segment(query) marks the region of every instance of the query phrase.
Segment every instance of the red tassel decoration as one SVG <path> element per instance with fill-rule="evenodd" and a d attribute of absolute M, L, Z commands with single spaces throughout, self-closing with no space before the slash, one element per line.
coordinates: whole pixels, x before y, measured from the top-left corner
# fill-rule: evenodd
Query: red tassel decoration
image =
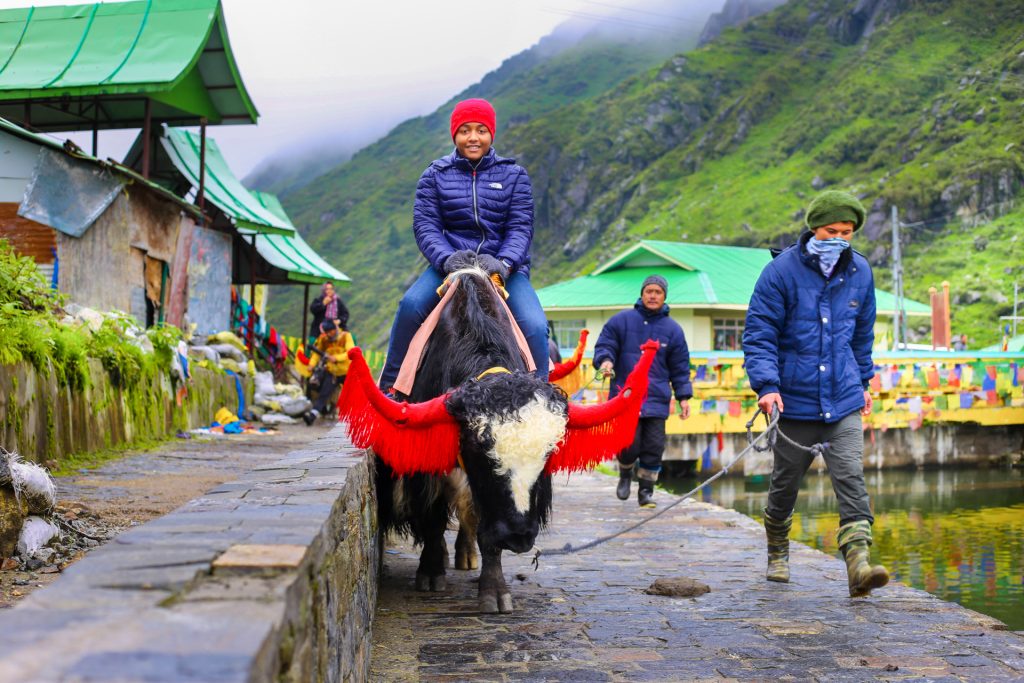
<path fill-rule="evenodd" d="M 587 329 L 583 329 L 580 333 L 578 344 L 573 354 L 569 359 L 558 364 L 549 372 L 549 382 L 555 382 L 565 377 L 578 367 L 582 359 L 589 332 Z"/>
<path fill-rule="evenodd" d="M 447 411 L 444 396 L 422 403 L 397 402 L 384 395 L 374 383 L 360 349 L 356 347 L 348 351 L 351 363 L 338 403 L 338 419 L 347 423 L 350 438 L 357 447 L 370 448 L 399 476 L 416 473 L 447 474 L 455 465 L 459 450 L 459 430 L 457 424 Z"/>
<path fill-rule="evenodd" d="M 582 406 L 570 404 L 566 435 L 549 458 L 546 469 L 548 473 L 563 471 L 582 471 L 616 455 L 633 442 L 642 404 L 646 397 L 648 386 L 648 373 L 659 345 L 657 341 L 649 340 L 642 345 L 642 357 L 627 378 L 622 390 L 614 399 L 595 406 Z"/>

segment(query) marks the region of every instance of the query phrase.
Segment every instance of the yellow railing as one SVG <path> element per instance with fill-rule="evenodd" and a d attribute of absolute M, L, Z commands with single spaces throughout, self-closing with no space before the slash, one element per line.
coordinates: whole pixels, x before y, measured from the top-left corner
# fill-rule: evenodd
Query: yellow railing
<path fill-rule="evenodd" d="M 906 352 L 875 355 L 875 376 L 870 385 L 875 399 L 874 411 L 866 424 L 875 429 L 902 428 L 916 429 L 928 422 L 974 422 L 985 426 L 1024 424 L 1024 353 L 925 353 Z M 691 357 L 691 379 L 695 393 L 690 402 L 691 418 L 685 421 L 670 418 L 666 430 L 673 434 L 737 433 L 745 431 L 745 423 L 756 410 L 756 395 L 750 390 L 741 352 L 703 353 Z M 595 381 L 590 359 L 584 359 L 576 386 L 564 387 L 583 402 L 600 402 L 607 396 L 607 382 Z"/>

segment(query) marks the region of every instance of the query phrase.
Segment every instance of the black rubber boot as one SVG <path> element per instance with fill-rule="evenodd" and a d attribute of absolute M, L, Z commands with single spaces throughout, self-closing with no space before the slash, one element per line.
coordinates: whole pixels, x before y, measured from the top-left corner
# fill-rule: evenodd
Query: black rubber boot
<path fill-rule="evenodd" d="M 633 469 L 632 467 L 624 469 L 620 465 L 619 476 L 619 481 L 616 488 L 616 495 L 619 500 L 628 500 L 630 495 L 631 481 L 633 473 Z"/>
<path fill-rule="evenodd" d="M 638 502 L 640 507 L 645 508 L 652 508 L 656 507 L 656 503 L 653 502 L 654 486 L 653 482 L 641 479 L 639 482 L 638 493 Z"/>

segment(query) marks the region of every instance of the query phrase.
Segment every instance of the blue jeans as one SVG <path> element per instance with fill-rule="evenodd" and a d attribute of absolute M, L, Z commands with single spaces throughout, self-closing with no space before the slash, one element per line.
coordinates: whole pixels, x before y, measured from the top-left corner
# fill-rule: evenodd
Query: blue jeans
<path fill-rule="evenodd" d="M 440 300 L 436 291 L 445 277 L 433 267 L 428 267 L 401 299 L 391 331 L 387 357 L 379 384 L 382 389 L 388 389 L 394 385 L 412 338 L 425 319 Z M 505 284 L 509 294 L 507 303 L 526 340 L 537 368 L 536 376 L 544 380 L 548 378 L 547 324 L 545 314 L 528 277 L 520 273 L 514 273 Z"/>

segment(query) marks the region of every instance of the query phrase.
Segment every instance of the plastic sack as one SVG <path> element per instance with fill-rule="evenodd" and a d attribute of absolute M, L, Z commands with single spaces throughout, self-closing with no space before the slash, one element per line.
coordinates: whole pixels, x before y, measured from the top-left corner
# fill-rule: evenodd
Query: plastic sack
<path fill-rule="evenodd" d="M 295 398 L 279 396 L 275 396 L 281 407 L 281 412 L 293 417 L 301 415 L 312 408 L 312 403 L 307 399 L 303 397 Z"/>
<path fill-rule="evenodd" d="M 215 421 L 222 425 L 226 425 L 234 422 L 238 422 L 239 420 L 238 416 L 225 407 L 221 407 L 215 414 Z"/>
<path fill-rule="evenodd" d="M 219 366 L 223 369 L 232 371 L 232 372 L 244 374 L 241 365 L 234 360 L 230 358 L 222 358 L 219 363 Z"/>
<path fill-rule="evenodd" d="M 244 354 L 247 348 L 241 338 L 229 331 L 222 331 L 208 336 L 207 341 L 210 345 L 217 344 L 229 344 L 233 346 L 238 350 Z"/>
<path fill-rule="evenodd" d="M 294 384 L 287 384 L 279 383 L 275 385 L 275 391 L 270 393 L 284 394 L 293 398 L 300 398 L 303 394 L 302 387 Z"/>
<path fill-rule="evenodd" d="M 268 397 L 277 393 L 273 379 L 273 374 L 268 371 L 263 372 L 257 372 L 254 376 L 254 385 L 255 383 L 254 395 Z"/>
<path fill-rule="evenodd" d="M 297 423 L 297 420 L 284 414 L 277 412 L 272 412 L 266 414 L 261 417 L 261 423 L 269 425 L 293 424 Z"/>
<path fill-rule="evenodd" d="M 244 353 L 231 344 L 220 343 L 216 344 L 211 344 L 210 347 L 223 357 L 230 358 L 239 363 L 244 363 L 246 359 Z"/>
<path fill-rule="evenodd" d="M 220 360 L 220 354 L 219 354 L 209 346 L 201 345 L 189 347 L 189 354 L 194 357 L 198 357 L 202 360 L 206 360 L 213 364 L 218 364 Z"/>
<path fill-rule="evenodd" d="M 188 356 L 188 347 L 184 341 L 179 341 L 176 346 L 171 358 L 171 376 L 180 381 L 186 381 L 190 378 L 190 374 Z"/>
<path fill-rule="evenodd" d="M 17 554 L 24 558 L 31 558 L 48 543 L 59 534 L 59 528 L 54 524 L 38 516 L 29 516 L 23 525 L 17 544 Z"/>
<path fill-rule="evenodd" d="M 13 487 L 16 497 L 25 501 L 30 514 L 48 514 L 55 506 L 57 501 L 56 496 L 56 486 L 46 469 L 34 463 L 22 461 L 16 453 L 5 453 L 2 457 L 7 457 Z"/>

